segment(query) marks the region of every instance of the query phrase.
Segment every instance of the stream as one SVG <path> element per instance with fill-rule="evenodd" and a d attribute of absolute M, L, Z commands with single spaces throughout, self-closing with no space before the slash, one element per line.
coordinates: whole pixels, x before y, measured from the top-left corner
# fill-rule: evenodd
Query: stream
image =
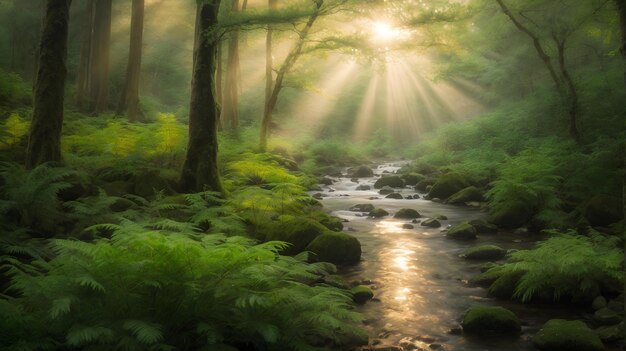
<path fill-rule="evenodd" d="M 467 284 L 467 280 L 480 272 L 480 267 L 485 261 L 468 261 L 459 256 L 466 248 L 479 244 L 495 244 L 507 249 L 520 249 L 532 247 L 538 236 L 527 234 L 501 233 L 493 235 L 480 235 L 477 240 L 467 242 L 446 239 L 444 231 L 446 227 L 470 220 L 485 217 L 484 213 L 475 208 L 442 204 L 422 199 L 425 194 L 420 193 L 420 199 L 387 199 L 373 188 L 374 183 L 383 172 L 393 173 L 405 163 L 397 162 L 382 165 L 375 169 L 375 178 L 358 178 L 358 184 L 347 178 L 333 178 L 335 184 L 324 187 L 322 204 L 334 215 L 347 221 L 343 229 L 358 238 L 362 245 L 362 261 L 356 266 L 342 269 L 340 273 L 347 282 L 359 282 L 373 289 L 375 296 L 373 300 L 359 307 L 365 318 L 364 325 L 370 336 L 370 343 L 378 344 L 373 350 L 482 350 L 534 350 L 531 340 L 532 336 L 547 320 L 555 318 L 580 319 L 585 311 L 570 306 L 548 305 L 527 305 L 488 298 L 486 289 Z M 474 304 L 497 305 L 505 307 L 515 312 L 522 321 L 523 329 L 520 337 L 471 337 L 462 335 L 460 324 L 464 311 Z M 403 225 L 412 221 L 393 219 L 393 214 L 403 207 L 417 210 L 426 219 L 443 215 L 449 219 L 440 221 L 442 228 L 427 228 L 414 223 L 414 229 L 404 229 Z M 353 205 L 367 203 L 386 210 L 392 215 L 379 219 L 368 218 L 366 214 L 348 211 Z M 411 188 L 395 190 L 405 197 L 417 193 Z M 371 185 L 372 191 L 357 191 L 356 187 L 361 184 Z"/>

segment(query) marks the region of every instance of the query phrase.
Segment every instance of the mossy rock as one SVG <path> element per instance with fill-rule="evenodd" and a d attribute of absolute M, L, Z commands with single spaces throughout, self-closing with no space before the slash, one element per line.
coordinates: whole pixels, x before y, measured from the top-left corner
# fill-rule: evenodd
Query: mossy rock
<path fill-rule="evenodd" d="M 384 187 L 380 189 L 379 194 L 384 195 L 388 195 L 396 192 L 395 191 L 393 188 L 392 188 L 388 186 L 384 186 Z"/>
<path fill-rule="evenodd" d="M 470 278 L 469 281 L 470 284 L 476 285 L 484 287 L 489 287 L 503 275 L 503 271 L 497 268 L 497 264 L 496 267 L 491 267 L 479 274 Z"/>
<path fill-rule="evenodd" d="M 328 229 L 333 231 L 340 232 L 342 231 L 344 227 L 341 219 L 337 217 L 328 214 L 322 211 L 315 211 L 309 214 L 309 218 L 313 220 L 318 222 Z"/>
<path fill-rule="evenodd" d="M 374 210 L 375 209 L 374 205 L 370 204 L 358 204 L 353 206 L 349 209 L 349 210 L 353 212 L 370 212 Z"/>
<path fill-rule="evenodd" d="M 621 320 L 620 316 L 614 311 L 610 309 L 605 307 L 595 311 L 594 316 L 594 321 L 601 325 L 613 325 L 618 324 Z"/>
<path fill-rule="evenodd" d="M 477 219 L 478 220 L 473 220 L 468 223 L 473 226 L 476 230 L 478 234 L 494 234 L 498 232 L 498 227 L 495 225 L 486 221 L 487 220 Z"/>
<path fill-rule="evenodd" d="M 266 228 L 261 228 L 265 233 L 265 241 L 283 241 L 292 245 L 280 253 L 286 255 L 294 255 L 304 251 L 307 246 L 315 239 L 321 235 L 330 231 L 318 222 L 308 218 L 293 216 L 280 216 L 277 220 L 269 224 Z"/>
<path fill-rule="evenodd" d="M 396 199 L 400 200 L 404 198 L 403 197 L 401 194 L 397 193 L 392 193 L 388 195 L 384 198 L 391 199 Z"/>
<path fill-rule="evenodd" d="M 422 216 L 416 210 L 412 209 L 403 208 L 398 211 L 394 216 L 394 218 L 401 219 L 412 219 L 419 218 Z"/>
<path fill-rule="evenodd" d="M 375 176 L 373 171 L 370 167 L 362 165 L 358 167 L 351 170 L 350 175 L 351 178 L 366 178 Z"/>
<path fill-rule="evenodd" d="M 317 180 L 318 184 L 327 185 L 325 186 L 329 186 L 335 183 L 334 182 L 331 178 L 326 177 L 322 177 Z"/>
<path fill-rule="evenodd" d="M 367 191 L 371 190 L 371 186 L 370 185 L 362 184 L 360 186 L 359 184 L 356 188 L 357 191 Z"/>
<path fill-rule="evenodd" d="M 411 172 L 411 173 L 401 175 L 402 180 L 404 180 L 405 184 L 405 185 L 414 186 L 418 184 L 420 182 L 426 179 L 427 178 L 423 175 L 418 173 Z"/>
<path fill-rule="evenodd" d="M 436 219 L 431 219 L 433 218 L 425 220 L 421 223 L 421 226 L 433 228 L 437 228 L 441 227 L 441 223 Z"/>
<path fill-rule="evenodd" d="M 512 312 L 502 307 L 497 307 L 476 305 L 473 306 L 466 312 L 462 322 L 463 331 L 466 333 L 483 335 L 481 334 L 500 333 L 517 333 L 521 331 L 521 325 L 517 316 Z"/>
<path fill-rule="evenodd" d="M 506 254 L 506 250 L 498 246 L 494 245 L 482 245 L 478 246 L 475 246 L 466 250 L 464 253 L 464 257 L 471 260 L 497 260 L 503 258 Z"/>
<path fill-rule="evenodd" d="M 583 210 L 584 216 L 591 226 L 607 226 L 610 224 L 618 222 L 623 219 L 622 206 L 620 199 L 616 197 L 601 194 L 593 197 L 586 203 Z"/>
<path fill-rule="evenodd" d="M 377 180 L 374 185 L 374 188 L 379 189 L 383 188 L 384 186 L 388 186 L 392 188 L 404 188 L 405 184 L 401 177 L 399 176 L 394 175 L 390 176 L 384 176 Z"/>
<path fill-rule="evenodd" d="M 620 340 L 623 340 L 625 336 L 623 330 L 623 322 L 617 325 L 601 327 L 595 331 L 599 338 L 604 342 L 611 343 L 616 342 Z"/>
<path fill-rule="evenodd" d="M 385 217 L 389 215 L 389 212 L 381 208 L 375 208 L 374 210 L 370 211 L 369 215 L 370 217 L 379 218 Z"/>
<path fill-rule="evenodd" d="M 558 319 L 554 319 L 547 322 L 532 339 L 534 346 L 540 350 L 545 351 L 600 351 L 605 349 L 598 335 L 588 328 L 584 322 L 578 320 L 570 321 Z"/>
<path fill-rule="evenodd" d="M 434 198 L 447 199 L 451 196 L 464 189 L 471 185 L 466 177 L 457 173 L 450 173 L 440 177 L 434 184 L 428 195 L 430 199 Z"/>
<path fill-rule="evenodd" d="M 344 233 L 327 232 L 316 237 L 306 248 L 306 250 L 314 253 L 317 260 L 340 265 L 351 265 L 356 264 L 360 261 L 361 253 L 361 246 L 359 241 L 354 237 Z"/>
<path fill-rule="evenodd" d="M 471 240 L 476 239 L 476 230 L 473 226 L 466 222 L 453 227 L 449 229 L 446 235 L 447 238 L 458 240 Z"/>
<path fill-rule="evenodd" d="M 595 298 L 592 303 L 592 309 L 595 311 L 602 309 L 607 307 L 607 300 L 603 296 L 599 296 Z"/>
<path fill-rule="evenodd" d="M 527 205 L 518 201 L 514 201 L 503 205 L 493 211 L 492 212 L 489 221 L 501 228 L 517 228 L 523 226 L 533 214 L 533 210 Z"/>
<path fill-rule="evenodd" d="M 503 299 L 509 299 L 513 296 L 516 287 L 518 283 L 522 277 L 526 272 L 522 271 L 518 271 L 514 272 L 506 272 L 494 281 L 489 288 L 488 292 L 490 296 Z"/>
<path fill-rule="evenodd" d="M 448 198 L 447 202 L 451 204 L 463 204 L 469 202 L 480 202 L 484 201 L 484 197 L 482 193 L 479 189 L 474 186 L 469 186 L 455 193 Z"/>
<path fill-rule="evenodd" d="M 430 178 L 428 178 L 418 182 L 415 186 L 415 190 L 418 191 L 424 192 L 428 191 L 428 187 L 431 186 L 432 186 L 436 183 L 436 179 Z"/>
<path fill-rule="evenodd" d="M 374 297 L 374 293 L 373 292 L 369 287 L 363 285 L 359 285 L 351 289 L 351 290 L 353 297 L 353 301 L 356 303 L 361 304 L 365 303 L 370 300 Z"/>

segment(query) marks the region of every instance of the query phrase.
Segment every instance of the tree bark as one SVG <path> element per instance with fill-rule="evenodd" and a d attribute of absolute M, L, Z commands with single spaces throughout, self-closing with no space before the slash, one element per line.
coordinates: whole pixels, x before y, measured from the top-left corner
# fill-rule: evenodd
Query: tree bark
<path fill-rule="evenodd" d="M 578 143 L 580 142 L 580 134 L 578 128 L 578 115 L 579 103 L 578 92 L 565 63 L 565 49 L 566 42 L 565 38 L 560 39 L 555 34 L 553 37 L 556 44 L 557 44 L 558 60 L 562 78 L 565 83 L 567 93 L 565 95 L 568 106 L 569 124 L 569 132 L 571 137 Z"/>
<path fill-rule="evenodd" d="M 181 190 L 189 192 L 195 192 L 208 190 L 223 193 L 217 165 L 217 154 L 218 150 L 217 131 L 218 112 L 215 91 L 216 52 L 220 41 L 210 32 L 217 23 L 220 0 L 199 1 L 197 10 L 196 37 L 196 46 L 194 54 L 194 65 L 192 81 L 189 124 L 189 141 L 180 181 Z"/>
<path fill-rule="evenodd" d="M 109 76 L 110 54 L 112 1 L 113 0 L 95 0 L 95 10 L 91 57 L 91 67 L 90 96 L 92 104 L 91 108 L 94 114 L 98 114 L 104 111 L 108 108 L 109 91 Z"/>
<path fill-rule="evenodd" d="M 239 37 L 239 29 L 234 29 L 230 34 L 228 49 L 228 58 L 227 63 L 223 98 L 222 103 L 221 120 L 227 124 L 231 130 L 237 130 L 239 123 L 238 105 L 239 95 Z M 235 13 L 239 11 L 239 0 L 233 0 L 232 3 L 231 12 Z"/>
<path fill-rule="evenodd" d="M 83 17 L 83 34 L 81 46 L 79 68 L 77 83 L 76 105 L 80 109 L 84 109 L 89 89 L 89 71 L 91 56 L 91 44 L 93 27 L 94 13 L 94 0 L 86 0 L 85 5 L 86 3 L 85 11 Z"/>
<path fill-rule="evenodd" d="M 260 151 L 267 151 L 267 143 L 274 109 L 278 100 L 278 97 L 283 86 L 285 76 L 293 67 L 299 58 L 310 31 L 316 21 L 319 17 L 320 10 L 325 0 L 318 0 L 316 3 L 316 8 L 312 15 L 299 33 L 300 38 L 297 43 L 292 49 L 278 71 L 274 85 L 271 93 L 267 99 L 264 110 L 264 114 L 261 126 L 260 137 Z"/>
<path fill-rule="evenodd" d="M 32 168 L 46 162 L 61 162 L 61 135 L 63 122 L 65 81 L 67 74 L 66 66 L 69 19 L 71 0 L 47 0 L 44 24 L 40 43 L 38 71 L 34 92 L 34 109 L 26 156 L 26 168 Z"/>
<path fill-rule="evenodd" d="M 140 108 L 139 91 L 141 66 L 142 60 L 143 33 L 144 25 L 144 0 L 132 0 L 132 7 L 131 30 L 129 55 L 125 82 L 117 109 L 117 114 L 123 114 L 127 112 L 130 121 L 137 121 L 143 118 L 143 114 Z"/>
<path fill-rule="evenodd" d="M 264 112 L 268 109 L 273 87 L 273 28 L 271 24 L 267 25 L 266 48 L 266 80 L 265 95 Z M 270 10 L 274 10 L 277 8 L 277 4 L 278 0 L 268 0 L 268 5 Z"/>

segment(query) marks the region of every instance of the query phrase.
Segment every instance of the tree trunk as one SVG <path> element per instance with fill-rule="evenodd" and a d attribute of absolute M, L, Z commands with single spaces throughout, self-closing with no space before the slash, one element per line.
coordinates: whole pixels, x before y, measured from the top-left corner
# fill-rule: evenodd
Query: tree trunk
<path fill-rule="evenodd" d="M 217 55 L 217 61 L 216 84 L 216 95 L 218 110 L 218 131 L 222 131 L 223 129 L 222 113 L 223 93 L 222 83 L 223 81 L 223 62 L 222 45 L 221 40 L 218 44 Z"/>
<path fill-rule="evenodd" d="M 213 35 L 208 35 L 217 22 L 220 0 L 206 0 L 198 3 L 196 30 L 196 46 L 194 54 L 194 65 L 192 81 L 189 123 L 189 140 L 186 157 L 181 174 L 180 186 L 183 191 L 194 192 L 208 190 L 223 193 L 217 165 L 218 142 L 217 137 L 217 122 L 218 118 L 215 91 L 216 52 L 220 41 Z"/>
<path fill-rule="evenodd" d="M 109 91 L 109 75 L 110 53 L 111 29 L 112 0 L 96 0 L 95 9 L 91 56 L 91 67 L 90 96 L 92 103 L 92 109 L 94 114 L 98 114 L 104 111 L 108 108 Z"/>
<path fill-rule="evenodd" d="M 269 101 L 272 93 L 273 85 L 273 28 L 271 24 L 267 26 L 266 47 L 266 83 L 265 92 L 264 115 L 267 114 L 267 110 L 269 106 Z M 270 10 L 274 10 L 277 8 L 277 4 L 278 0 L 268 0 L 268 5 Z"/>
<path fill-rule="evenodd" d="M 32 168 L 46 162 L 61 161 L 61 149 L 60 145 L 64 111 L 63 107 L 64 101 L 65 82 L 67 73 L 66 63 L 69 19 L 71 0 L 47 0 L 43 31 L 40 42 L 38 72 L 34 92 L 34 108 L 28 143 L 26 158 L 26 168 Z"/>
<path fill-rule="evenodd" d="M 79 109 L 85 108 L 85 104 L 89 87 L 89 71 L 91 56 L 91 44 L 93 27 L 94 13 L 94 0 L 86 0 L 85 12 L 83 16 L 83 34 L 81 46 L 79 69 L 77 81 L 77 87 L 76 104 Z"/>
<path fill-rule="evenodd" d="M 221 120 L 228 125 L 230 129 L 235 130 L 238 128 L 239 122 L 238 106 L 239 90 L 238 86 L 239 78 L 239 29 L 235 29 L 230 33 L 230 37 L 228 47 L 228 58 L 226 68 L 226 73 L 223 98 L 222 103 Z M 234 13 L 239 11 L 239 0 L 233 0 L 231 10 Z"/>
<path fill-rule="evenodd" d="M 557 45 L 558 59 L 560 69 L 567 92 L 565 95 L 566 101 L 568 105 L 569 125 L 569 132 L 571 137 L 578 143 L 580 142 L 580 135 L 578 127 L 578 119 L 579 101 L 577 89 L 566 66 L 565 59 L 565 39 L 559 40 L 555 34 L 554 39 Z"/>
<path fill-rule="evenodd" d="M 140 108 L 139 101 L 139 90 L 142 55 L 144 16 L 144 0 L 132 0 L 132 9 L 131 30 L 129 55 L 125 82 L 117 109 L 117 114 L 123 114 L 128 111 L 128 117 L 130 121 L 137 121 L 143 118 L 143 114 Z"/>
<path fill-rule="evenodd" d="M 316 9 L 303 28 L 299 33 L 299 39 L 296 45 L 289 53 L 278 72 L 272 91 L 267 99 L 264 110 L 264 114 L 261 126 L 260 137 L 260 151 L 267 151 L 267 143 L 270 130 L 271 122 L 274 109 L 278 100 L 278 97 L 283 86 L 285 76 L 292 68 L 302 54 L 302 50 L 307 39 L 308 35 L 316 20 L 318 19 L 320 10 L 323 4 L 324 0 L 318 0 L 316 3 Z"/>

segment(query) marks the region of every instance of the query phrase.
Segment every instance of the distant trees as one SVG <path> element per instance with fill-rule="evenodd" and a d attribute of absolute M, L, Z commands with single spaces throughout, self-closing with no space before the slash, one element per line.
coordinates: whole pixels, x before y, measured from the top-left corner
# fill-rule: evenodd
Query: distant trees
<path fill-rule="evenodd" d="M 228 43 L 228 58 L 226 66 L 224 90 L 223 95 L 221 116 L 222 122 L 226 124 L 229 128 L 234 130 L 238 128 L 239 124 L 239 110 L 238 112 L 239 96 L 240 66 L 239 42 L 240 32 L 238 27 L 230 32 L 230 37 Z M 246 10 L 247 1 L 240 7 L 240 0 L 232 0 L 230 12 L 234 13 Z"/>
<path fill-rule="evenodd" d="M 39 51 L 38 70 L 34 90 L 34 108 L 28 143 L 26 159 L 26 168 L 33 168 L 42 163 L 61 160 L 61 136 L 64 113 L 64 101 L 65 83 L 67 72 L 66 65 L 69 19 L 71 0 L 47 0 Z"/>
<path fill-rule="evenodd" d="M 214 30 L 217 24 L 220 0 L 198 0 L 195 34 L 195 42 L 189 120 L 189 139 L 186 156 L 181 175 L 180 186 L 183 191 L 195 192 L 207 190 L 218 192 L 223 192 L 217 165 L 218 143 L 217 139 L 218 115 L 218 105 L 216 99 L 215 88 L 216 56 L 219 40 Z"/>
<path fill-rule="evenodd" d="M 117 110 L 118 114 L 128 113 L 128 117 L 130 121 L 136 121 L 142 118 L 143 114 L 140 108 L 139 89 L 142 55 L 145 1 L 143 0 L 132 0 L 131 28 L 130 39 L 130 47 L 127 67 L 125 80 Z"/>

